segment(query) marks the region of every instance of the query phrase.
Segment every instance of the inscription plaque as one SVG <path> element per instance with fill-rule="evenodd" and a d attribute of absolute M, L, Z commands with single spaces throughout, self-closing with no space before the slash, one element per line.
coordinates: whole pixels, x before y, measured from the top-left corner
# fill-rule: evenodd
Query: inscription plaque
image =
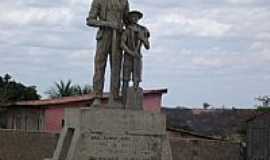
<path fill-rule="evenodd" d="M 137 136 L 131 135 L 111 135 L 99 133 L 90 132 L 82 133 L 81 145 L 79 149 L 78 156 L 80 160 L 108 160 L 112 159 L 119 160 L 161 160 L 162 143 L 161 139 L 163 138 L 160 136 L 153 136 L 135 135 Z"/>

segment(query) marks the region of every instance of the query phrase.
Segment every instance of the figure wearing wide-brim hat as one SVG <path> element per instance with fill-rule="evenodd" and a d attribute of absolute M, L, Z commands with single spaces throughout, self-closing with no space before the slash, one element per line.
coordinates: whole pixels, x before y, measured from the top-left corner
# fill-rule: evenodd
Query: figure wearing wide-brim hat
<path fill-rule="evenodd" d="M 147 28 L 139 24 L 138 21 L 143 18 L 143 14 L 139 11 L 133 10 L 127 14 L 128 23 L 125 29 L 122 34 L 121 39 L 121 48 L 123 49 L 124 53 L 123 63 L 122 80 L 122 94 L 123 104 L 126 105 L 127 103 L 127 94 L 130 80 L 134 81 L 133 82 L 133 86 L 136 90 L 139 89 L 139 84 L 142 80 L 142 58 L 141 49 L 143 45 L 146 49 L 150 49 L 150 45 L 149 38 L 150 34 Z"/>
<path fill-rule="evenodd" d="M 129 19 L 135 16 L 139 18 L 137 19 L 142 19 L 143 17 L 143 13 L 139 11 L 135 10 L 128 12 L 128 16 L 127 14 L 128 18 L 127 16 L 128 20 L 131 20 Z"/>

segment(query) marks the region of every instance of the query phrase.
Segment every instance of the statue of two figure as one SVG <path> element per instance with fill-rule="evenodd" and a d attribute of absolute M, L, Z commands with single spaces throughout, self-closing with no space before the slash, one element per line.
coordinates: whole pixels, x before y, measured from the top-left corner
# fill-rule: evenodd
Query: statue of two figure
<path fill-rule="evenodd" d="M 125 107 L 127 100 L 127 89 L 128 89 L 131 78 L 135 89 L 138 89 L 141 81 L 142 69 L 142 58 L 141 49 L 143 45 L 148 50 L 150 47 L 149 38 L 150 34 L 147 28 L 137 23 L 144 15 L 138 11 L 129 11 L 129 5 L 128 0 L 93 0 L 90 9 L 89 15 L 86 20 L 88 26 L 97 27 L 98 31 L 96 37 L 97 43 L 94 66 L 93 89 L 94 89 L 95 99 L 92 105 L 97 105 L 101 104 L 101 99 L 103 95 L 104 82 L 104 78 L 108 55 L 109 56 L 111 69 L 110 90 L 110 103 L 117 103 L 121 102 Z M 120 96 L 120 87 L 122 92 L 122 96 Z"/>

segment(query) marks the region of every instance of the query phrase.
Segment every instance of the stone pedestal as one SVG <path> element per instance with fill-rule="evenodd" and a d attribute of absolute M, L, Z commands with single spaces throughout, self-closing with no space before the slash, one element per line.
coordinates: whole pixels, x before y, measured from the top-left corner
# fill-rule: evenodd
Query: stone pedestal
<path fill-rule="evenodd" d="M 129 87 L 127 93 L 127 102 L 126 107 L 127 109 L 136 110 L 143 110 L 143 90 L 142 88 L 138 88 L 136 89 L 133 87 Z"/>
<path fill-rule="evenodd" d="M 95 108 L 84 108 L 80 109 L 67 109 L 65 112 L 66 125 L 64 130 L 61 134 L 56 150 L 54 154 L 53 160 L 172 160 L 170 147 L 166 132 L 166 120 L 165 115 L 158 113 L 153 113 L 134 110 Z"/>

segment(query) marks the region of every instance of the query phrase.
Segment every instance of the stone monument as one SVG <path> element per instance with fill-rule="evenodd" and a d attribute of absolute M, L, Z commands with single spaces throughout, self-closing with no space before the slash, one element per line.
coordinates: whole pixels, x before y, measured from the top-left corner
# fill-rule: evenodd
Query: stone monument
<path fill-rule="evenodd" d="M 93 0 L 89 15 L 87 19 L 87 25 L 100 28 L 97 34 L 97 49 L 95 57 L 95 65 L 94 84 L 95 100 L 91 107 L 76 109 L 65 109 L 65 126 L 59 138 L 52 160 L 172 160 L 171 150 L 166 131 L 166 116 L 162 113 L 155 113 L 143 111 L 143 89 L 138 85 L 141 81 L 142 63 L 142 58 L 141 49 L 143 45 L 148 50 L 150 46 L 149 40 L 150 34 L 147 28 L 137 23 L 144 15 L 138 11 L 133 11 L 129 12 L 128 0 Z M 109 105 L 101 104 L 101 100 L 103 92 L 105 67 L 108 55 L 111 57 L 111 93 Z M 120 71 L 123 70 L 122 89 L 122 101 L 120 101 Z M 132 87 L 128 86 L 131 79 L 133 83 Z M 121 69 L 122 59 L 123 54 L 123 69 Z"/>
<path fill-rule="evenodd" d="M 52 159 L 55 160 L 172 160 L 170 146 L 166 131 L 166 119 L 164 115 L 160 113 L 153 113 L 135 110 L 113 109 L 100 108 L 92 107 L 93 108 L 71 109 L 66 110 L 65 118 L 66 120 L 66 125 L 60 136 L 57 148 Z"/>
<path fill-rule="evenodd" d="M 87 25 L 91 27 L 97 27 L 98 31 L 96 36 L 97 44 L 95 57 L 94 68 L 93 87 L 95 95 L 95 99 L 93 103 L 95 105 L 101 104 L 101 99 L 103 95 L 104 81 L 105 70 L 108 56 L 110 57 L 111 74 L 110 85 L 110 103 L 114 103 L 120 101 L 119 91 L 120 93 L 120 79 L 122 59 L 122 50 L 120 46 L 121 40 L 121 35 L 126 18 L 129 11 L 129 5 L 128 0 L 93 0 L 90 10 L 89 15 L 86 20 Z"/>
<path fill-rule="evenodd" d="M 142 101 L 142 99 L 138 99 L 143 93 L 142 94 L 143 89 L 139 88 L 139 84 L 142 80 L 142 58 L 141 49 L 143 45 L 146 49 L 150 48 L 149 36 L 150 38 L 150 33 L 147 28 L 143 26 L 138 24 L 138 22 L 143 16 L 142 12 L 136 11 L 132 11 L 128 13 L 127 18 L 127 22 L 126 28 L 123 33 L 121 39 L 121 47 L 124 51 L 123 69 L 122 100 L 124 101 L 122 101 L 125 107 L 138 108 L 142 107 L 142 105 L 140 106 L 129 106 L 131 105 L 126 103 L 129 98 L 129 100 L 133 99 L 134 102 L 141 101 Z M 133 85 L 132 89 L 128 89 L 131 78 L 132 78 Z M 136 103 L 138 104 L 143 104 L 141 103 Z M 129 95 L 128 93 L 129 90 Z"/>

